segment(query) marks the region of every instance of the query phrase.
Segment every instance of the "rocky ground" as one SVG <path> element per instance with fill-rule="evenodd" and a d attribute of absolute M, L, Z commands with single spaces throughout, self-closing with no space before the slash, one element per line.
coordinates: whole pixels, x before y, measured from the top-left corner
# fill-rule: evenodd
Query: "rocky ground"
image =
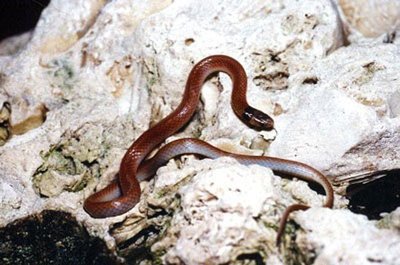
<path fill-rule="evenodd" d="M 53 256 L 56 263 L 62 251 L 89 263 L 202 264 L 400 264 L 400 209 L 398 199 L 389 210 L 375 212 L 375 216 L 351 212 L 347 194 L 352 184 L 362 189 L 387 176 L 399 176 L 400 160 L 400 42 L 397 34 L 400 27 L 400 1 L 301 1 L 283 0 L 265 1 L 189 0 L 169 1 L 104 0 L 70 1 L 53 0 L 43 12 L 36 27 L 29 32 L 0 41 L 0 217 L 1 233 L 0 256 L 2 261 L 17 264 L 34 244 L 19 244 L 21 234 L 48 234 L 48 244 L 41 244 L 48 255 L 28 254 L 39 259 Z M 93 219 L 82 208 L 84 199 L 110 182 L 118 171 L 121 158 L 128 147 L 138 136 L 173 110 L 180 102 L 187 76 L 194 63 L 212 54 L 226 54 L 241 62 L 248 75 L 248 100 L 251 105 L 271 115 L 275 121 L 276 132 L 256 132 L 238 120 L 230 106 L 231 81 L 225 74 L 215 75 L 204 85 L 198 110 L 188 126 L 171 138 L 193 137 L 201 139 L 230 152 L 272 156 L 301 161 L 318 169 L 328 176 L 336 189 L 334 209 L 321 208 L 324 195 L 303 181 L 283 178 L 260 166 L 243 166 L 232 159 L 200 160 L 192 155 L 173 160 L 159 170 L 152 180 L 141 183 L 143 192 L 140 203 L 126 214 L 111 218 Z M 312 205 L 311 209 L 293 214 L 280 247 L 274 246 L 278 224 L 284 208 L 296 202 Z M 63 237 L 53 231 L 67 223 L 69 228 Z M 376 198 L 384 197 L 391 187 L 376 190 Z M 83 253 L 78 251 L 80 244 L 89 246 Z M 65 240 L 73 237 L 70 232 L 75 230 L 77 241 Z M 398 190 L 398 181 L 393 181 L 392 190 Z M 33 225 L 44 229 L 31 231 Z M 58 245 L 55 250 L 46 245 Z"/>

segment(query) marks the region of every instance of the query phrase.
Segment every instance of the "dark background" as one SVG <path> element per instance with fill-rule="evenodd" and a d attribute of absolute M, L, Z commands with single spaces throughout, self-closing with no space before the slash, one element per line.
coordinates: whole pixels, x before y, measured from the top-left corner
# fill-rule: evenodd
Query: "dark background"
<path fill-rule="evenodd" d="M 49 4 L 50 0 L 0 0 L 0 41 L 6 38 L 11 36 L 20 34 L 34 28 L 38 20 L 43 9 Z"/>

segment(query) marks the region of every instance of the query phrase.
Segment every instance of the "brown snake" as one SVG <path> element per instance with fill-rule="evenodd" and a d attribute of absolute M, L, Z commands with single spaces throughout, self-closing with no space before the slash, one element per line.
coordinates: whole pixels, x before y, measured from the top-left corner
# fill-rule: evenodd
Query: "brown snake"
<path fill-rule="evenodd" d="M 141 193 L 139 181 L 150 178 L 155 175 L 156 170 L 170 159 L 176 156 L 189 153 L 211 158 L 226 156 L 232 157 L 243 164 L 258 164 L 270 168 L 277 173 L 294 176 L 304 180 L 319 183 L 324 189 L 326 194 L 325 207 L 333 207 L 333 189 L 327 178 L 317 170 L 305 164 L 294 161 L 271 157 L 261 156 L 250 156 L 228 153 L 197 139 L 182 139 L 171 142 L 160 149 L 152 159 L 145 160 L 148 155 L 152 151 L 167 138 L 184 126 L 190 119 L 194 113 L 199 100 L 201 87 L 210 74 L 217 72 L 223 72 L 229 75 L 233 84 L 231 104 L 236 115 L 248 126 L 257 130 L 273 130 L 273 120 L 266 114 L 248 105 L 246 98 L 247 84 L 247 76 L 241 64 L 232 58 L 222 55 L 215 55 L 203 59 L 193 67 L 188 78 L 182 101 L 176 109 L 153 127 L 143 133 L 129 148 L 125 154 L 120 165 L 119 178 L 103 189 L 89 196 L 84 203 L 84 208 L 93 218 L 102 218 L 120 215 L 134 207 L 139 201 Z M 283 214 L 277 234 L 277 244 L 282 236 L 289 215 L 292 211 L 305 210 L 308 206 L 300 204 L 295 204 L 288 207 Z"/>

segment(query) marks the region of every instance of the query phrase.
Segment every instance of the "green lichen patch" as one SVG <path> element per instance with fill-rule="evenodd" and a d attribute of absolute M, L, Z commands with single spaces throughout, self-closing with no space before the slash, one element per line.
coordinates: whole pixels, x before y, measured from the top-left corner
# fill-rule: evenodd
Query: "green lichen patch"
<path fill-rule="evenodd" d="M 62 137 L 59 143 L 52 146 L 48 152 L 42 154 L 43 161 L 42 165 L 38 168 L 33 176 L 33 182 L 35 190 L 42 196 L 50 197 L 59 195 L 63 191 L 77 192 L 83 189 L 90 182 L 100 177 L 111 161 L 115 159 L 115 149 L 126 149 L 132 141 L 131 135 L 133 131 L 131 123 L 127 118 L 122 118 L 107 124 L 95 123 L 86 123 L 78 129 L 74 131 L 67 131 Z"/>
<path fill-rule="evenodd" d="M 71 98 L 73 94 L 72 91 L 74 86 L 77 82 L 77 76 L 75 71 L 70 61 L 66 59 L 54 59 L 46 66 L 50 69 L 46 73 L 51 77 L 50 84 L 52 88 L 59 88 L 59 93 L 63 98 L 67 100 Z"/>
<path fill-rule="evenodd" d="M 105 151 L 101 149 L 101 144 L 93 145 L 93 141 L 92 137 L 98 138 L 91 134 L 82 134 L 82 139 L 77 135 L 67 133 L 67 137 L 58 144 L 52 147 L 47 153 L 43 155 L 44 162 L 37 170 L 33 177 L 34 188 L 42 195 L 49 197 L 55 196 L 59 194 L 64 190 L 75 192 L 80 190 L 85 187 L 87 183 L 91 178 L 100 176 L 99 166 L 96 160 Z"/>

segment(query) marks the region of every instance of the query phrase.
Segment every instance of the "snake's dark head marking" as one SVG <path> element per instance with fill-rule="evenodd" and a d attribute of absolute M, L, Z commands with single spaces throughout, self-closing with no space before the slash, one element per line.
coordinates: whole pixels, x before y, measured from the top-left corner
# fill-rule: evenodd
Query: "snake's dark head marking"
<path fill-rule="evenodd" d="M 256 130 L 262 131 L 263 130 L 269 131 L 273 129 L 274 127 L 274 122 L 272 118 L 268 115 L 260 111 L 249 106 L 245 109 L 245 111 L 242 115 L 242 117 L 246 124 L 252 128 Z"/>

